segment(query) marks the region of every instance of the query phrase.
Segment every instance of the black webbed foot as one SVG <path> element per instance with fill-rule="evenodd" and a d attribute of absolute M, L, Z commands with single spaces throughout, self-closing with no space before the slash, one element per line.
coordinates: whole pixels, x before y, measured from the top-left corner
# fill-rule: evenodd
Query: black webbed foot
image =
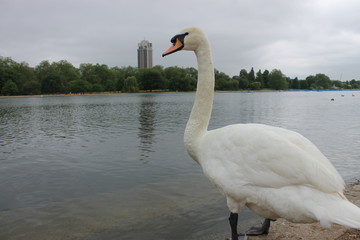
<path fill-rule="evenodd" d="M 230 214 L 229 221 L 231 228 L 231 236 L 232 236 L 231 240 L 246 240 L 249 238 L 246 236 L 251 236 L 266 235 L 269 233 L 270 223 L 271 221 L 275 221 L 276 220 L 269 219 L 265 219 L 261 227 L 253 227 L 248 230 L 245 234 L 238 234 L 237 229 L 238 218 L 238 214 L 237 213 L 233 213 L 231 212 Z"/>
<path fill-rule="evenodd" d="M 264 223 L 259 227 L 251 227 L 247 232 L 246 230 L 246 235 L 253 236 L 263 235 L 267 235 L 269 232 L 270 225 L 270 221 L 275 221 L 270 219 L 265 219 Z"/>

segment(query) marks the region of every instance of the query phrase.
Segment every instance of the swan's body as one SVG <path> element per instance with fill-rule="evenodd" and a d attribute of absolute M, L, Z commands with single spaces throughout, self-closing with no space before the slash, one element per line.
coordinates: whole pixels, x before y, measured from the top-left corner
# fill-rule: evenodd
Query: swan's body
<path fill-rule="evenodd" d="M 284 218 L 293 222 L 307 223 L 319 221 L 323 226 L 329 226 L 331 222 L 360 229 L 360 209 L 348 201 L 343 194 L 344 182 L 342 178 L 327 158 L 308 139 L 297 133 L 286 129 L 257 124 L 236 124 L 209 131 L 207 130 L 211 114 L 214 94 L 214 69 L 209 44 L 205 35 L 202 31 L 196 28 L 190 28 L 184 30 L 172 39 L 174 45 L 162 55 L 167 55 L 181 49 L 195 51 L 198 63 L 198 85 L 194 105 L 185 130 L 184 141 L 187 150 L 191 157 L 200 164 L 206 176 L 220 189 L 227 199 L 227 204 L 232 214 L 229 219 L 232 229 L 232 238 L 236 237 L 237 214 L 242 206 L 247 206 L 259 215 L 267 219 Z"/>
<path fill-rule="evenodd" d="M 324 201 L 319 199 L 331 199 L 335 196 L 340 201 L 345 198 L 342 193 L 344 188 L 344 182 L 336 170 L 319 150 L 308 140 L 299 134 L 285 129 L 257 124 L 237 124 L 207 132 L 201 141 L 198 160 L 203 169 L 205 174 L 213 183 L 219 187 L 227 198 L 229 209 L 233 212 L 238 212 L 241 207 L 246 205 L 256 213 L 265 218 L 275 219 L 281 217 L 294 222 L 307 222 L 320 221 L 326 225 L 330 220 L 326 218 L 327 212 L 320 213 L 316 217 L 313 210 L 324 207 Z"/>

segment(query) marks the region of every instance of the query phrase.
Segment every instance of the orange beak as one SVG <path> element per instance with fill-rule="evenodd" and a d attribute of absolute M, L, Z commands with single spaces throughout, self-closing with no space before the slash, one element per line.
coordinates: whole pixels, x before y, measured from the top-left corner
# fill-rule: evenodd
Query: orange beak
<path fill-rule="evenodd" d="M 163 57 L 167 55 L 171 54 L 182 49 L 184 45 L 183 44 L 178 38 L 176 38 L 176 42 L 172 45 L 174 46 L 172 46 L 162 54 Z"/>

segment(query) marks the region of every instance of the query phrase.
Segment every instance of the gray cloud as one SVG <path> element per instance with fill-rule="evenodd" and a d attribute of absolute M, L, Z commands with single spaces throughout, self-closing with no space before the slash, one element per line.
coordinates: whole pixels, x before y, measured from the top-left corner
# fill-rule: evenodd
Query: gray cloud
<path fill-rule="evenodd" d="M 232 76 L 239 73 L 240 69 L 254 67 L 255 71 L 278 68 L 287 76 L 303 78 L 311 74 L 324 73 L 334 79 L 339 79 L 341 75 L 343 80 L 360 79 L 360 16 L 357 11 L 360 7 L 360 2 L 356 0 L 309 0 L 299 1 L 277 0 L 268 1 L 262 0 L 247 1 L 243 0 L 212 1 L 198 0 L 184 0 L 180 2 L 160 0 L 149 1 L 141 0 L 124 1 L 108 0 L 104 1 L 86 0 L 0 0 L 0 56 L 11 56 L 15 61 L 27 61 L 32 67 L 44 60 L 57 61 L 65 59 L 77 66 L 81 63 L 102 63 L 112 66 L 136 66 L 136 53 L 137 43 L 145 38 L 154 44 L 154 62 L 165 67 L 174 65 L 186 67 L 197 65 L 192 53 L 173 54 L 166 58 L 161 58 L 161 53 L 169 46 L 171 37 L 184 27 L 195 26 L 203 28 L 207 33 L 212 45 L 214 61 L 217 69 Z"/>

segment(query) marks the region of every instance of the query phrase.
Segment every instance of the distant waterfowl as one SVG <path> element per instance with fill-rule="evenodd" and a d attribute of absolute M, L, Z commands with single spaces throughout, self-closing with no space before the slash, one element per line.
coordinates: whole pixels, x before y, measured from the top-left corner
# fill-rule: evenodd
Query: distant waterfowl
<path fill-rule="evenodd" d="M 193 107 L 184 133 L 184 144 L 190 156 L 201 165 L 204 173 L 221 191 L 225 195 L 230 213 L 229 221 L 231 228 L 232 239 L 247 239 L 245 235 L 239 235 L 237 229 L 238 214 L 242 206 L 246 206 L 259 215 L 265 218 L 264 224 L 259 228 L 251 228 L 246 235 L 268 234 L 270 226 L 270 221 L 279 218 L 284 218 L 292 222 L 301 223 L 319 222 L 324 226 L 329 226 L 334 223 L 360 229 L 360 209 L 346 199 L 343 193 L 344 187 L 344 181 L 332 164 L 310 141 L 298 133 L 281 128 L 258 124 L 236 124 L 209 131 L 207 130 L 212 110 L 214 91 L 214 70 L 209 42 L 203 31 L 197 28 L 188 28 L 175 35 L 171 40 L 173 45 L 162 55 L 165 56 L 181 50 L 187 50 L 194 51 L 197 59 L 198 67 L 198 75 L 197 90 Z"/>
<path fill-rule="evenodd" d="M 331 101 L 334 101 L 334 98 L 332 98 Z"/>

